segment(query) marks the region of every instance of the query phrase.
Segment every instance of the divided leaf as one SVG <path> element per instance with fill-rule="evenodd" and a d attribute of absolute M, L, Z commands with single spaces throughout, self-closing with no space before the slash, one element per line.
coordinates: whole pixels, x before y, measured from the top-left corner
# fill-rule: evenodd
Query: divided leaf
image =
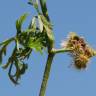
<path fill-rule="evenodd" d="M 21 58 L 22 56 L 20 54 L 18 54 L 18 50 L 16 49 L 16 46 L 13 52 L 11 57 L 9 57 L 8 62 L 4 66 L 2 66 L 3 69 L 7 69 L 9 67 L 9 72 L 8 72 L 8 75 L 11 81 L 16 85 L 16 84 L 20 84 L 18 82 L 19 79 L 20 79 L 21 75 L 23 75 L 25 72 L 28 66 L 27 66 L 27 64 L 24 63 Z M 13 71 L 13 69 L 15 70 Z M 14 72 L 15 71 L 15 73 Z M 14 66 L 14 67 L 13 67 Z M 15 69 L 14 68 L 15 68 Z"/>
<path fill-rule="evenodd" d="M 1 43 L 0 44 L 1 49 L 0 50 L 0 63 L 2 63 L 3 54 L 4 55 L 6 55 L 6 51 L 7 45 L 11 43 L 13 41 L 15 41 L 15 47 L 12 54 L 9 58 L 6 64 L 1 67 L 4 69 L 10 68 L 9 69 L 8 75 L 10 79 L 14 84 L 18 84 L 18 81 L 25 72 L 27 68 L 27 63 L 26 65 L 24 61 L 29 58 L 32 51 L 34 50 L 41 53 L 43 52 L 41 51 L 49 46 L 49 41 L 47 40 L 51 39 L 49 40 L 54 40 L 53 34 L 52 31 L 52 27 L 51 23 L 47 21 L 47 20 L 44 16 L 39 13 L 38 4 L 38 0 L 34 1 L 34 2 L 31 0 L 29 2 L 29 4 L 33 5 L 38 12 L 39 15 L 38 16 L 34 16 L 30 24 L 26 30 L 24 31 L 22 31 L 22 25 L 28 15 L 27 13 L 26 15 L 26 13 L 21 16 L 17 21 L 16 19 L 16 25 L 17 33 L 15 37 L 13 38 L 11 38 Z"/>

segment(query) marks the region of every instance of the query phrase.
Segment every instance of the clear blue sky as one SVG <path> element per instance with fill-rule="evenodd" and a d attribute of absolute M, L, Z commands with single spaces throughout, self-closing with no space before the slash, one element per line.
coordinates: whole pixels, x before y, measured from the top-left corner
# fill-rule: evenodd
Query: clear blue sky
<path fill-rule="evenodd" d="M 60 48 L 60 44 L 61 40 L 65 39 L 67 35 L 70 31 L 74 31 L 78 34 L 85 37 L 87 41 L 92 47 L 96 49 L 96 0 L 47 0 L 49 14 L 54 26 L 54 33 L 56 41 L 56 47 Z M 52 66 L 51 74 L 49 79 L 48 86 L 46 92 L 46 96 L 96 96 L 96 58 L 92 58 L 89 63 L 88 66 L 87 70 L 83 71 L 78 71 L 75 69 L 71 67 L 71 68 L 68 67 L 72 62 L 70 58 L 67 54 L 59 54 L 55 56 Z M 0 69 L 0 96 L 38 96 L 41 83 L 43 75 L 44 68 L 47 57 L 46 52 L 42 55 L 38 53 L 33 53 L 29 61 L 28 59 L 29 67 L 25 75 L 23 76 L 22 77 L 20 81 L 20 85 L 16 86 L 14 86 L 7 76 L 7 71 L 2 71 L 4 70 Z M 15 22 L 16 20 L 22 13 L 29 12 L 31 16 L 29 16 L 26 22 L 28 22 L 24 25 L 25 27 L 30 20 L 32 16 L 36 13 L 31 6 L 27 5 L 27 0 L 0 0 L 0 42 L 3 40 L 8 38 L 14 36 L 16 31 L 15 26 Z M 10 46 L 10 49 L 7 51 L 10 53 L 13 46 Z M 7 62 L 7 58 L 3 60 Z"/>

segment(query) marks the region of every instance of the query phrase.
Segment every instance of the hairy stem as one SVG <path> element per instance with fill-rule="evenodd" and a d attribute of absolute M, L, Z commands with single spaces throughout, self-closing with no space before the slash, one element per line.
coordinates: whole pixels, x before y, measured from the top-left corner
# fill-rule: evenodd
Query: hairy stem
<path fill-rule="evenodd" d="M 45 69 L 43 79 L 41 86 L 41 87 L 40 91 L 39 96 L 45 96 L 45 93 L 47 85 L 48 80 L 50 73 L 52 63 L 54 56 L 54 54 L 53 53 L 49 53 L 48 58 L 47 60 Z"/>

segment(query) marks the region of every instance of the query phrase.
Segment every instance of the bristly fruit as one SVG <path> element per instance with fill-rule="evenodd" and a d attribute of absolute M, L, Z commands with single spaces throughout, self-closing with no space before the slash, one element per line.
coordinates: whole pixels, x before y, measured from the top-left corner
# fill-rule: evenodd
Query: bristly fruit
<path fill-rule="evenodd" d="M 94 50 L 85 42 L 84 38 L 80 37 L 74 32 L 70 32 L 70 33 L 66 41 L 62 42 L 61 44 L 63 48 L 71 48 L 74 50 L 70 51 L 69 52 L 70 56 L 73 58 L 74 66 L 78 69 L 85 69 L 87 66 L 87 64 L 90 59 L 90 58 L 94 56 Z"/>

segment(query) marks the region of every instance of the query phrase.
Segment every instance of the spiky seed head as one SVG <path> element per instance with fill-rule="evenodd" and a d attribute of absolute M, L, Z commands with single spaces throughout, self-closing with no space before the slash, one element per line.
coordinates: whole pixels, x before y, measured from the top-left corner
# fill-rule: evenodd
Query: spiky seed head
<path fill-rule="evenodd" d="M 74 66 L 78 69 L 85 69 L 87 66 L 87 64 L 90 59 L 90 58 L 94 56 L 94 50 L 85 42 L 84 38 L 78 36 L 75 32 L 71 32 L 68 36 L 67 41 L 63 41 L 61 44 L 62 47 L 65 48 L 71 49 L 71 48 L 74 50 L 70 51 L 69 52 L 70 56 L 73 58 Z"/>

